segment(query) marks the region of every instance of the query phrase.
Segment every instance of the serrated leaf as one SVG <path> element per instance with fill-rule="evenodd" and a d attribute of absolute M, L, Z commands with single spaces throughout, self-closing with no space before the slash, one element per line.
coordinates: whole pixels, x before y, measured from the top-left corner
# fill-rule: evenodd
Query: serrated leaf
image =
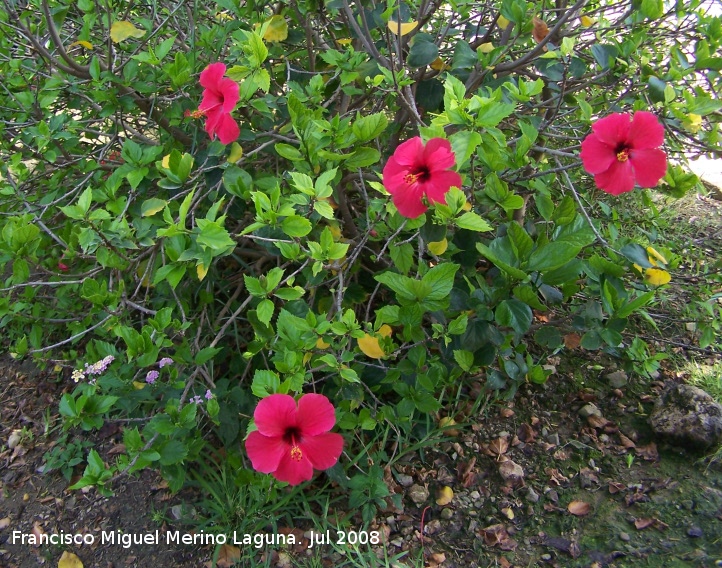
<path fill-rule="evenodd" d="M 389 30 L 396 35 L 403 36 L 408 34 L 414 30 L 418 27 L 418 22 L 414 21 L 406 23 L 400 23 L 390 19 L 387 24 Z"/>
<path fill-rule="evenodd" d="M 144 36 L 146 32 L 143 30 L 136 28 L 130 21 L 116 21 L 111 25 L 110 34 L 111 40 L 115 43 L 119 43 L 129 38 L 139 38 Z"/>
<path fill-rule="evenodd" d="M 476 213 L 471 211 L 465 213 L 455 220 L 456 225 L 460 228 L 480 232 L 484 232 L 492 230 L 492 227 L 482 218 Z"/>
<path fill-rule="evenodd" d="M 314 209 L 318 214 L 327 219 L 334 219 L 334 213 L 333 209 L 330 204 L 326 201 L 315 201 L 314 204 Z"/>
<path fill-rule="evenodd" d="M 312 223 L 307 219 L 297 215 L 293 215 L 284 219 L 281 225 L 283 232 L 290 237 L 303 237 L 310 233 L 312 229 Z"/>

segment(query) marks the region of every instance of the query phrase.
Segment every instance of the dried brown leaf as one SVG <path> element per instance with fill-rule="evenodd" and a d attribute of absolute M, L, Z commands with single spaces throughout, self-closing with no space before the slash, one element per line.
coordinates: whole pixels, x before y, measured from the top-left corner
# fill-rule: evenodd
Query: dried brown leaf
<path fill-rule="evenodd" d="M 568 503 L 567 509 L 572 515 L 579 516 L 585 516 L 590 512 L 591 508 L 588 502 L 580 501 L 576 500 Z"/>
<path fill-rule="evenodd" d="M 216 563 L 217 568 L 230 568 L 240 561 L 240 548 L 226 544 L 223 544 L 220 549 Z"/>
<path fill-rule="evenodd" d="M 507 437 L 498 437 L 490 442 L 488 446 L 490 451 L 496 456 L 500 456 L 507 452 L 509 446 Z"/>

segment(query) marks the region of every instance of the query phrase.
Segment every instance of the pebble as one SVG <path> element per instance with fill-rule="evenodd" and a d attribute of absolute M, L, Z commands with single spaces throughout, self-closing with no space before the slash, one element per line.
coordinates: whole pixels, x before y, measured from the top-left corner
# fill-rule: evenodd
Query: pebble
<path fill-rule="evenodd" d="M 450 520 L 453 516 L 453 510 L 449 508 L 445 508 L 441 511 L 440 515 L 442 519 L 446 520 Z"/>
<path fill-rule="evenodd" d="M 404 487 L 409 487 L 414 484 L 414 480 L 412 476 L 405 474 L 398 474 L 397 479 L 400 485 Z"/>
<path fill-rule="evenodd" d="M 550 561 L 552 558 L 551 554 L 546 553 L 541 555 L 541 559 L 546 562 Z"/>
<path fill-rule="evenodd" d="M 631 538 L 629 534 L 625 532 L 621 532 L 619 535 L 619 537 L 622 541 L 627 542 L 628 542 L 632 539 Z"/>
<path fill-rule="evenodd" d="M 628 377 L 625 371 L 620 370 L 607 374 L 605 377 L 611 387 L 617 389 L 626 386 L 628 382 Z"/>
<path fill-rule="evenodd" d="M 549 434 L 546 438 L 549 443 L 556 445 L 560 445 L 560 440 L 559 435 L 558 433 Z"/>
<path fill-rule="evenodd" d="M 536 503 L 539 501 L 540 497 L 538 493 L 530 486 L 528 487 L 527 488 L 527 493 L 526 497 L 528 501 L 532 503 Z"/>
<path fill-rule="evenodd" d="M 469 494 L 469 498 L 474 501 L 479 500 L 481 496 L 479 492 L 477 491 L 473 491 Z"/>
<path fill-rule="evenodd" d="M 423 504 L 427 501 L 429 497 L 429 493 L 428 489 L 415 483 L 409 490 L 408 494 L 410 498 L 415 504 L 419 506 Z"/>
<path fill-rule="evenodd" d="M 598 407 L 592 403 L 588 403 L 579 409 L 579 415 L 583 418 L 587 418 L 593 415 L 601 417 L 602 414 Z"/>
<path fill-rule="evenodd" d="M 692 538 L 698 538 L 703 536 L 704 534 L 701 528 L 699 527 L 693 526 L 695 527 L 690 527 L 687 532 L 687 535 Z"/>

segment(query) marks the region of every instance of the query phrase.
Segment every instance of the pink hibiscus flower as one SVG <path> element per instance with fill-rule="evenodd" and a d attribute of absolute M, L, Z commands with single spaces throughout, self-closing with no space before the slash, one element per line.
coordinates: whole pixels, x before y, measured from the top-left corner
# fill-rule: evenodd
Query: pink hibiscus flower
<path fill-rule="evenodd" d="M 438 138 L 430 139 L 425 147 L 420 137 L 414 137 L 399 145 L 384 167 L 383 174 L 383 185 L 392 196 L 393 202 L 401 215 L 410 218 L 416 218 L 423 214 L 427 209 L 424 199 L 429 203 L 445 203 L 445 195 L 452 186 L 461 187 L 462 181 L 460 174 L 448 169 L 455 165 L 455 157 L 448 140 Z"/>
<path fill-rule="evenodd" d="M 326 397 L 318 394 L 305 394 L 298 400 L 298 406 L 292 396 L 284 394 L 273 394 L 261 400 L 255 410 L 254 417 L 257 430 L 250 433 L 246 441 L 246 450 L 255 470 L 264 473 L 272 473 L 276 479 L 295 485 L 311 479 L 314 469 L 323 470 L 334 466 L 339 458 L 343 448 L 343 439 L 341 435 L 328 432 L 335 424 L 335 409 Z"/>
<path fill-rule="evenodd" d="M 237 83 L 229 78 L 223 78 L 227 67 L 222 63 L 213 63 L 206 67 L 200 76 L 200 83 L 205 88 L 199 109 L 206 117 L 205 130 L 211 138 L 218 137 L 223 144 L 228 144 L 236 140 L 240 134 L 240 128 L 230 114 L 239 100 L 239 87 Z"/>
<path fill-rule="evenodd" d="M 594 175 L 595 184 L 605 192 L 615 195 L 631 191 L 637 183 L 640 187 L 647 188 L 654 187 L 666 173 L 666 154 L 658 148 L 664 141 L 664 129 L 654 114 L 644 111 L 637 111 L 632 118 L 629 114 L 615 113 L 597 121 L 592 126 L 593 132 L 582 141 L 580 157 L 586 171 Z"/>

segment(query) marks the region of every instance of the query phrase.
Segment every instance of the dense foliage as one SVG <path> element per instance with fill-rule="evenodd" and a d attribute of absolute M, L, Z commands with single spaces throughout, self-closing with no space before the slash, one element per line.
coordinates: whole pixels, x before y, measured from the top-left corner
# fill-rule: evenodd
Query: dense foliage
<path fill-rule="evenodd" d="M 462 422 L 478 409 L 464 403 L 472 389 L 508 399 L 526 382 L 554 389 L 547 360 L 579 339 L 582 347 L 626 357 L 640 374 L 654 372 L 656 361 L 643 341 L 623 335 L 633 314 L 642 317 L 679 259 L 652 235 L 634 241 L 624 225 L 625 209 L 653 206 L 648 191 L 684 195 L 698 180 L 681 166 L 686 155 L 719 151 L 722 22 L 697 1 L 669 3 L 662 0 L 549 2 L 363 2 L 302 0 L 273 6 L 255 1 L 100 3 L 89 0 L 4 0 L 0 20 L 0 133 L 0 263 L 5 271 L 0 316 L 4 343 L 14 357 L 31 357 L 54 366 L 68 390 L 58 405 L 66 428 L 98 429 L 106 420 L 123 419 L 125 453 L 108 464 L 92 449 L 79 487 L 92 484 L 107 492 L 114 477 L 157 466 L 175 490 L 184 485 L 188 466 L 211 446 L 222 449 L 246 483 L 268 484 L 270 477 L 253 473 L 243 444 L 259 399 L 274 394 L 322 393 L 333 403 L 345 446 L 338 465 L 327 471 L 369 520 L 386 493 L 372 470 L 398 456 L 392 439 L 421 440 L 439 426 Z M 614 197 L 599 191 L 579 160 L 580 144 L 601 117 L 642 110 L 655 114 L 665 132 L 666 174 L 656 190 L 637 190 Z M 419 136 L 414 148 L 451 148 L 455 167 L 430 151 L 413 168 L 398 146 Z M 437 179 L 410 203 L 394 193 L 428 177 Z"/>

